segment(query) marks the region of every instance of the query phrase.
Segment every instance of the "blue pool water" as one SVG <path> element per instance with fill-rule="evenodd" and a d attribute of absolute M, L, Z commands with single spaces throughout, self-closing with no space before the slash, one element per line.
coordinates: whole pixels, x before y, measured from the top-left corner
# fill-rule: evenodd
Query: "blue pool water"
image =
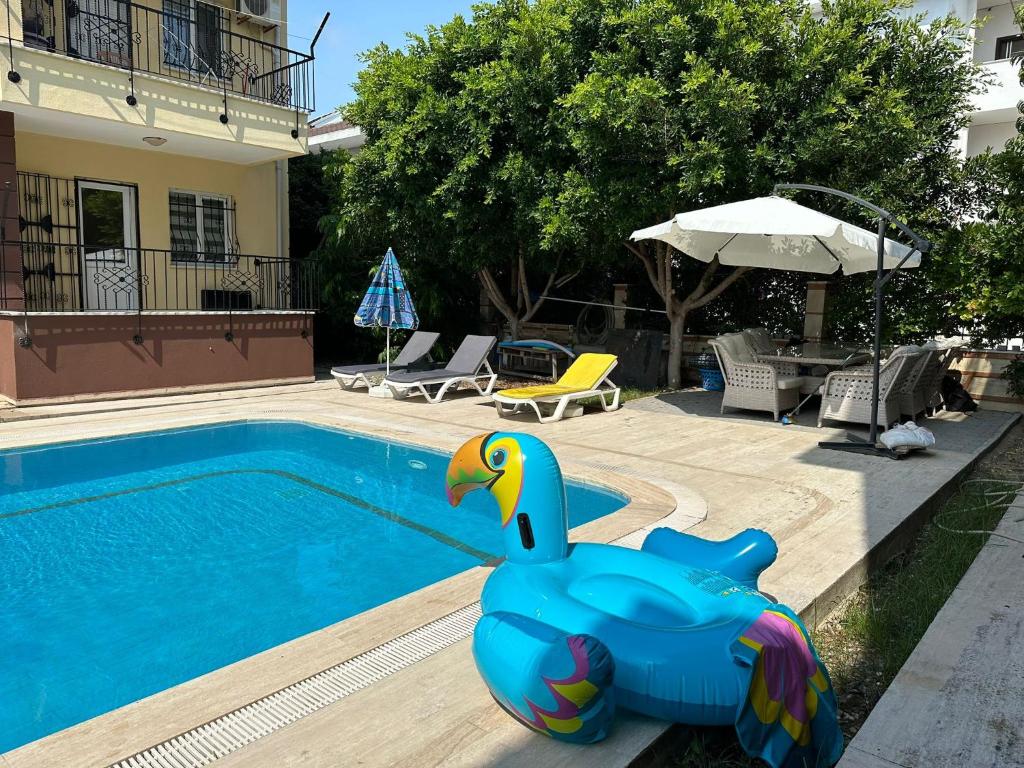
<path fill-rule="evenodd" d="M 0 453 L 0 753 L 346 618 L 496 557 L 501 553 L 498 507 L 488 494 L 471 494 L 458 509 L 449 508 L 442 488 L 447 455 L 298 423 L 250 422 Z M 625 498 L 593 487 L 569 484 L 568 499 L 574 527 L 625 506 Z"/>

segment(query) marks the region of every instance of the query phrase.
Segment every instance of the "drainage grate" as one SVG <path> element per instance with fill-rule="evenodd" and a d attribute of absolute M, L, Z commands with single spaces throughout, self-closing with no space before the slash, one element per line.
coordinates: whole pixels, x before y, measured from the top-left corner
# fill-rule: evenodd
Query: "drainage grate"
<path fill-rule="evenodd" d="M 252 703 L 114 764 L 111 768 L 200 768 L 397 672 L 427 658 L 469 636 L 481 614 L 480 603 L 474 603 Z"/>

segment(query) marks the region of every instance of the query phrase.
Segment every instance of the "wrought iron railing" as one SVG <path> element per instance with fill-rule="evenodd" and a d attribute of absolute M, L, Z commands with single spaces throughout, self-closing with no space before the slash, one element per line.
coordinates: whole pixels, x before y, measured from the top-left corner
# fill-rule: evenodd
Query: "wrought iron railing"
<path fill-rule="evenodd" d="M 163 0 L 159 9 L 121 0 L 20 0 L 21 20 L 21 40 L 24 45 L 124 69 L 131 82 L 130 104 L 137 103 L 134 73 L 143 72 L 222 90 L 225 96 L 230 93 L 309 112 L 315 108 L 313 53 L 298 52 L 234 31 L 235 12 L 205 3 L 194 4 L 186 0 Z M 19 0 L 7 0 L 9 38 L 17 39 L 17 21 L 11 7 Z M 227 122 L 227 109 L 221 119 Z"/>
<path fill-rule="evenodd" d="M 104 247 L 8 240 L 0 244 L 0 310 L 40 312 L 134 311 L 231 312 L 260 311 L 316 311 L 319 305 L 320 277 L 317 261 L 236 254 L 195 254 L 189 259 L 178 251 L 110 246 Z"/>

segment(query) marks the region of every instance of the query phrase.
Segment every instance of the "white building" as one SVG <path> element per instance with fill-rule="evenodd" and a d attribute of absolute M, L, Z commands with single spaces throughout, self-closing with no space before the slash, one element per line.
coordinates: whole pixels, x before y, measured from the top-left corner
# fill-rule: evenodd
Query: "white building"
<path fill-rule="evenodd" d="M 1024 37 L 1020 26 L 1015 19 L 1015 8 L 1024 7 L 1021 0 L 915 0 L 912 7 L 900 11 L 901 15 L 912 17 L 924 15 L 926 21 L 954 14 L 968 25 L 976 21 L 979 27 L 974 36 L 972 55 L 975 61 L 981 64 L 992 80 L 985 91 L 974 98 L 971 126 L 961 140 L 961 149 L 970 157 L 991 149 L 1001 151 L 1008 140 L 1017 134 L 1015 123 L 1019 115 L 1018 103 L 1024 100 L 1024 89 L 1019 80 L 1020 65 L 1013 62 L 1013 57 L 1024 54 Z M 820 0 L 809 0 L 813 9 L 820 10 Z"/>
<path fill-rule="evenodd" d="M 975 109 L 965 148 L 968 155 L 979 154 L 989 147 L 1000 151 L 1007 141 L 1016 135 L 1016 121 L 1019 116 L 1018 103 L 1024 100 L 1024 87 L 1019 80 L 1020 64 L 1012 61 L 1012 57 L 1024 55 L 1024 36 L 1014 14 L 1015 7 L 1022 7 L 1020 3 L 1007 0 L 961 0 L 955 3 L 938 3 L 933 0 L 918 5 L 964 5 L 970 7 L 964 12 L 973 14 L 983 24 L 976 34 L 973 54 L 976 61 L 981 62 L 993 79 L 986 92 L 975 97 Z"/>

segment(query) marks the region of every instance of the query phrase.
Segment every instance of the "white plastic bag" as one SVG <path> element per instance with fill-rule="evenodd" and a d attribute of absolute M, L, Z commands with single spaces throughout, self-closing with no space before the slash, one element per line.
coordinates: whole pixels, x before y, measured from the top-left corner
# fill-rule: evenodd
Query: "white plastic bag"
<path fill-rule="evenodd" d="M 896 426 L 882 434 L 879 439 L 885 446 L 891 450 L 901 447 L 918 448 L 928 448 L 935 445 L 935 438 L 932 432 L 926 428 L 918 425 L 914 421 L 909 421 L 904 424 Z"/>

